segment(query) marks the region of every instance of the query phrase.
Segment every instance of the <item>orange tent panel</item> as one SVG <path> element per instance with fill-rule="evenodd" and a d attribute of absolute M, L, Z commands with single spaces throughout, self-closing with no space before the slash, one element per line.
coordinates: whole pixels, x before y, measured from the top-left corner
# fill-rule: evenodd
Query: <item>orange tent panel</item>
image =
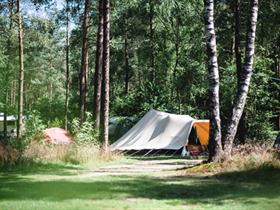
<path fill-rule="evenodd" d="M 203 145 L 208 145 L 209 141 L 209 129 L 210 131 L 209 121 L 196 121 L 198 122 L 194 122 L 193 127 L 196 128 L 197 133 L 199 140 L 202 146 Z"/>

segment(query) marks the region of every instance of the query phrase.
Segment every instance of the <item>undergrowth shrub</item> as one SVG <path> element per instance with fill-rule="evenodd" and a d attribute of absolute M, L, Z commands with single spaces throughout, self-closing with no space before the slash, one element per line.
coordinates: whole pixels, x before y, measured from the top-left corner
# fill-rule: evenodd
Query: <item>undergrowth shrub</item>
<path fill-rule="evenodd" d="M 223 168 L 233 170 L 245 170 L 263 167 L 263 166 L 268 165 L 270 165 L 274 167 L 280 168 L 280 164 L 279 153 L 276 149 L 272 149 L 270 144 L 262 143 L 264 144 L 250 144 L 240 145 L 237 147 L 233 149 L 233 153 L 231 159 L 221 163 Z"/>
<path fill-rule="evenodd" d="M 91 145 L 89 144 L 83 145 L 75 144 L 75 143 L 68 145 L 64 145 L 46 144 L 38 142 L 32 142 L 27 148 L 24 153 L 24 157 L 28 157 L 34 159 L 32 160 L 41 161 L 53 162 L 57 161 L 66 163 L 77 164 L 83 164 L 89 162 L 98 160 L 99 154 L 99 149 L 95 144 Z"/>
<path fill-rule="evenodd" d="M 233 149 L 231 158 L 219 163 L 211 163 L 201 164 L 186 170 L 186 173 L 212 173 L 210 174 L 238 171 L 243 171 L 256 170 L 266 168 L 276 169 L 280 169 L 280 151 L 272 148 L 271 144 L 263 143 L 257 143 L 255 144 L 248 144 L 240 145 L 234 148 Z"/>
<path fill-rule="evenodd" d="M 77 164 L 83 164 L 91 162 L 97 161 L 100 159 L 99 156 L 99 149 L 95 144 L 91 145 L 92 144 L 83 145 L 73 144 L 67 149 L 61 158 L 61 162 L 62 161 L 66 163 Z"/>
<path fill-rule="evenodd" d="M 25 127 L 25 129 L 23 139 L 28 143 L 32 141 L 39 141 L 43 139 L 44 138 L 44 134 L 43 132 L 45 128 L 46 130 L 46 126 L 41 119 L 40 115 L 36 112 L 35 111 L 31 113 L 30 118 L 26 120 Z"/>
<path fill-rule="evenodd" d="M 29 144 L 33 141 L 42 141 L 44 138 L 44 132 L 43 132 L 46 127 L 43 123 L 39 114 L 35 111 L 34 111 L 30 114 L 29 118 L 25 120 L 25 124 L 23 130 L 23 136 L 17 139 L 16 137 L 9 139 L 8 144 L 10 146 L 15 149 L 20 153 L 19 158 Z"/>
<path fill-rule="evenodd" d="M 30 118 L 26 121 L 25 134 L 21 139 L 12 139 L 8 145 L 0 145 L 0 167 L 19 166 L 27 166 L 37 162 L 42 162 L 49 163 L 56 162 L 76 164 L 84 164 L 94 162 L 113 160 L 116 156 L 109 153 L 102 152 L 98 138 L 98 134 L 94 129 L 90 114 L 87 113 L 87 119 L 82 126 L 76 118 L 72 124 L 71 132 L 73 139 L 73 143 L 66 145 L 52 144 L 45 141 L 44 130 L 46 127 L 40 117 L 37 113 L 33 113 Z M 59 125 L 60 121 L 54 121 L 54 124 Z"/>
<path fill-rule="evenodd" d="M 8 145 L 0 145 L 0 167 L 4 167 L 6 165 L 15 165 L 18 160 L 20 155 L 18 150 Z"/>
<path fill-rule="evenodd" d="M 18 139 L 16 137 L 12 137 L 8 139 L 9 140 L 4 143 L 6 144 L 0 144 L 0 165 L 1 167 L 12 166 L 25 162 L 27 157 L 24 157 L 24 153 L 27 147 L 29 146 L 30 142 L 34 141 L 38 142 L 44 139 L 44 135 L 43 130 L 46 128 L 37 112 L 32 112 L 29 117 L 30 118 L 26 119 L 25 125 L 23 131 L 23 136 Z"/>
<path fill-rule="evenodd" d="M 53 119 L 55 120 L 49 121 L 48 122 L 48 127 L 52 128 L 50 127 L 56 127 L 63 128 L 64 126 L 64 121 L 58 118 Z"/>
<path fill-rule="evenodd" d="M 98 139 L 98 133 L 94 128 L 94 124 L 92 120 L 92 117 L 90 113 L 86 113 L 86 120 L 81 126 L 79 119 L 77 119 L 77 118 L 73 120 L 71 128 L 71 132 L 73 135 L 73 141 L 77 144 L 92 144 L 97 145 L 99 144 Z"/>
<path fill-rule="evenodd" d="M 96 163 L 102 161 L 109 161 L 115 159 L 119 157 L 119 155 L 108 153 L 104 154 L 98 145 L 94 144 L 79 144 L 73 143 L 69 145 L 63 145 L 47 144 L 40 142 L 31 142 L 24 152 L 23 157 L 29 159 L 36 161 L 54 162 L 58 162 L 74 164 L 79 164 Z"/>

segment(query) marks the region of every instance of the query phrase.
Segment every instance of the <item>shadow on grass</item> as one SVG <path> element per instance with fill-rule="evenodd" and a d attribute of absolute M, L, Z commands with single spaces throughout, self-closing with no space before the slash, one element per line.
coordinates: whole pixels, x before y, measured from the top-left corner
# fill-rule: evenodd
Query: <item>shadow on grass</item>
<path fill-rule="evenodd" d="M 227 181 L 233 180 L 236 182 L 242 182 L 264 184 L 270 183 L 271 184 L 280 184 L 280 168 L 267 164 L 269 165 L 264 165 L 258 168 L 254 168 L 242 171 L 236 171 L 225 173 L 221 173 L 214 176 L 218 179 L 223 180 L 229 180 Z"/>
<path fill-rule="evenodd" d="M 260 171 L 251 172 L 247 171 L 223 174 L 215 177 L 206 178 L 182 177 L 156 178 L 148 176 L 133 176 L 95 177 L 91 179 L 81 180 L 56 180 L 46 181 L 26 180 L 14 176 L 0 177 L 0 201 L 7 200 L 39 200 L 62 201 L 70 199 L 95 200 L 120 200 L 128 198 L 144 198 L 160 200 L 165 200 L 173 205 L 177 205 L 209 203 L 222 206 L 225 199 L 235 200 L 241 204 L 253 204 L 258 201 L 252 198 L 265 198 L 270 199 L 275 198 L 279 198 L 280 186 L 280 170 L 276 169 L 272 172 L 278 174 L 271 179 L 269 175 L 265 178 L 271 181 L 258 181 L 257 177 L 253 182 L 251 176 L 246 176 L 251 173 L 256 174 L 263 173 L 260 168 Z M 240 182 L 236 177 L 248 177 Z"/>
<path fill-rule="evenodd" d="M 60 175 L 73 175 L 77 174 L 77 170 L 82 168 L 81 167 L 72 165 L 68 165 L 64 163 L 46 163 L 38 161 L 34 161 L 30 160 L 31 161 L 26 161 L 17 165 L 13 166 L 5 167 L 0 168 L 0 175 L 12 175 L 16 176 L 18 175 L 39 174 Z"/>
<path fill-rule="evenodd" d="M 129 159 L 140 160 L 144 160 L 142 161 L 148 160 L 146 161 L 157 160 L 185 160 L 194 161 L 201 160 L 201 161 L 206 159 L 206 157 L 205 156 L 191 157 L 182 157 L 179 155 L 159 155 L 143 156 L 136 156 L 129 155 L 125 156 L 129 158 Z"/>
<path fill-rule="evenodd" d="M 137 156 L 127 155 L 128 158 L 138 160 L 148 160 L 146 161 L 150 160 L 148 161 L 153 160 L 168 160 L 172 159 L 176 160 L 180 160 L 184 159 L 180 156 L 176 155 L 177 156 L 165 155 L 159 155 L 143 156 Z"/>

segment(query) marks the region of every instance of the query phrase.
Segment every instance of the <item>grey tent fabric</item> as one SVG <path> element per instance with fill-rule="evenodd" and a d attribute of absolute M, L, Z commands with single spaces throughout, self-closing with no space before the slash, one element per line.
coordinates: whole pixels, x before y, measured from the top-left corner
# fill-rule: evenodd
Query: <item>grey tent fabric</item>
<path fill-rule="evenodd" d="M 151 109 L 142 119 L 123 136 L 109 147 L 112 150 L 140 150 L 147 149 L 151 150 L 156 149 L 162 149 L 177 150 L 186 145 L 188 140 L 189 135 L 191 131 L 192 125 L 196 120 L 188 115 L 179 115 L 161 112 Z"/>

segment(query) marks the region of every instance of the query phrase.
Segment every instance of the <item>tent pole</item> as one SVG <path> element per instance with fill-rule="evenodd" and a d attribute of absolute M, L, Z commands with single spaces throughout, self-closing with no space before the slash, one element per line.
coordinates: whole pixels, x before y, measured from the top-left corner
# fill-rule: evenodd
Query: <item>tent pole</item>
<path fill-rule="evenodd" d="M 154 156 L 161 151 L 160 149 L 158 150 L 153 154 Z"/>
<path fill-rule="evenodd" d="M 142 156 L 144 157 L 149 154 L 149 153 L 153 151 L 152 149 L 150 150 L 145 154 Z"/>
<path fill-rule="evenodd" d="M 122 152 L 123 154 L 124 155 L 128 155 L 126 154 L 130 151 L 128 150 Z"/>
<path fill-rule="evenodd" d="M 131 154 L 131 156 L 135 155 L 136 154 L 142 150 L 137 150 L 137 151 Z"/>

